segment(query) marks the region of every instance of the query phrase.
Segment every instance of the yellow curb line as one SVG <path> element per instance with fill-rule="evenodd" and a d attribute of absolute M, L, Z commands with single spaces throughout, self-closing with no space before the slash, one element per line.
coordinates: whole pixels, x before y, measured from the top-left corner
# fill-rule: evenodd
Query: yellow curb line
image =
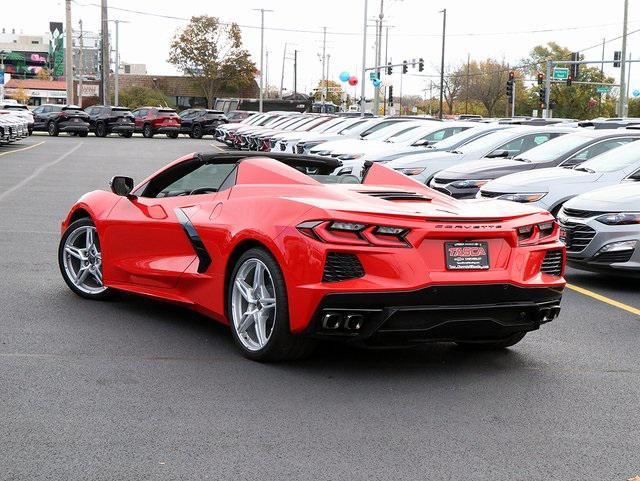
<path fill-rule="evenodd" d="M 640 316 L 640 309 L 630 306 L 607 297 L 584 288 L 574 285 L 566 283 L 566 287 L 577 292 L 613 306 L 639 316 Z"/>
<path fill-rule="evenodd" d="M 47 141 L 42 141 L 40 142 L 23 148 L 0 153 L 0 156 L 2 156 L 17 152 L 28 150 L 38 146 L 46 142 Z"/>

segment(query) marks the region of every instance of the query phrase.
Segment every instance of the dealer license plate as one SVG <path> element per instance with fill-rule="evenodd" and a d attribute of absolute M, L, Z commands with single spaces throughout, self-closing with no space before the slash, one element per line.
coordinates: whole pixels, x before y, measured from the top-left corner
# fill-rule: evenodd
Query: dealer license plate
<path fill-rule="evenodd" d="M 446 242 L 445 247 L 446 265 L 448 270 L 484 270 L 489 269 L 488 242 Z"/>

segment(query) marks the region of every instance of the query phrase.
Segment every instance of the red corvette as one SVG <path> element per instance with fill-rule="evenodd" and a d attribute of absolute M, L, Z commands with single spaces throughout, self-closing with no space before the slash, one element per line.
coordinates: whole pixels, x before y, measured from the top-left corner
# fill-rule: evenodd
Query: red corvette
<path fill-rule="evenodd" d="M 192 154 L 182 157 L 134 187 L 131 177 L 113 177 L 110 191 L 93 191 L 80 198 L 63 222 L 58 262 L 65 281 L 76 294 L 89 299 L 104 299 L 121 290 L 186 305 L 230 326 L 235 342 L 247 357 L 258 360 L 292 359 L 309 353 L 316 339 L 337 339 L 368 345 L 403 345 L 427 341 L 452 341 L 468 347 L 501 348 L 516 344 L 526 333 L 557 317 L 564 284 L 565 251 L 552 215 L 527 205 L 491 200 L 457 201 L 379 164 L 368 165 L 362 182 L 351 176 L 328 176 L 338 164 L 338 160 L 280 154 L 232 152 Z"/>

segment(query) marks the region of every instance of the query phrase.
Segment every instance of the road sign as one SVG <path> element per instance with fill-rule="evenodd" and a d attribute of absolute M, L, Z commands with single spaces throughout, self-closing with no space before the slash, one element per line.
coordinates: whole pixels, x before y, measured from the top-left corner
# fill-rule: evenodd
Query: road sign
<path fill-rule="evenodd" d="M 568 79 L 569 73 L 569 68 L 565 68 L 555 67 L 553 70 L 553 79 L 564 80 Z"/>
<path fill-rule="evenodd" d="M 605 93 L 609 93 L 611 89 L 611 87 L 604 86 L 600 86 L 596 88 L 596 90 L 597 92 L 602 94 Z"/>
<path fill-rule="evenodd" d="M 632 91 L 632 93 L 634 97 L 640 97 L 640 90 L 636 89 Z"/>
<path fill-rule="evenodd" d="M 371 71 L 369 74 L 370 78 L 370 80 L 374 80 L 377 79 L 377 73 L 375 71 Z"/>

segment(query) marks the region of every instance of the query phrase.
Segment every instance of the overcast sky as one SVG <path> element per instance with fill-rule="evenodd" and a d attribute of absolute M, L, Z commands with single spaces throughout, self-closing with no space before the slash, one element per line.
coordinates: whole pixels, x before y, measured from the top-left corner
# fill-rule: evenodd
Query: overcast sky
<path fill-rule="evenodd" d="M 491 57 L 514 63 L 527 56 L 533 46 L 553 40 L 573 50 L 581 50 L 588 59 L 601 59 L 601 45 L 587 51 L 583 49 L 622 35 L 623 0 L 538 0 L 532 2 L 506 0 L 384 0 L 385 22 L 390 25 L 388 55 L 394 62 L 423 57 L 426 65 L 424 75 L 437 76 L 440 60 L 442 17 L 440 10 L 447 8 L 446 64 L 455 65 L 465 62 L 468 54 L 477 59 Z M 170 41 L 177 30 L 186 24 L 186 20 L 165 18 L 123 11 L 119 8 L 159 15 L 187 18 L 193 15 L 207 14 L 242 25 L 244 43 L 259 66 L 260 58 L 260 13 L 252 9 L 263 8 L 274 11 L 265 14 L 265 49 L 269 51 L 268 78 L 270 84 L 279 87 L 285 42 L 289 51 L 298 50 L 298 89 L 307 92 L 315 86 L 321 75 L 322 27 L 327 26 L 327 52 L 330 56 L 330 78 L 337 80 L 340 71 L 347 71 L 360 77 L 364 0 L 324 0 L 320 2 L 299 0 L 109 0 L 109 18 L 131 22 L 120 27 L 121 60 L 134 63 L 145 63 L 150 74 L 172 74 L 177 72 L 166 61 Z M 49 21 L 64 21 L 64 0 L 23 0 L 3 3 L 0 27 L 28 33 L 46 33 Z M 84 29 L 98 31 L 100 19 L 99 0 L 73 0 L 72 5 L 73 27 L 77 28 L 79 19 L 83 19 Z M 403 93 L 420 95 L 430 80 L 411 68 L 403 80 Z M 374 20 L 379 13 L 380 0 L 369 0 L 369 32 L 367 46 L 367 66 L 374 65 Z M 640 0 L 629 0 L 629 32 L 640 29 Z M 634 59 L 640 58 L 640 32 L 628 36 L 628 47 Z M 621 39 L 606 43 L 605 56 L 609 61 L 621 46 Z M 293 85 L 293 62 L 287 59 L 284 86 L 289 90 Z M 631 89 L 640 89 L 640 64 L 632 68 Z M 395 94 L 400 94 L 400 76 L 397 68 L 394 73 Z M 604 67 L 609 74 L 619 78 L 619 69 Z"/>

